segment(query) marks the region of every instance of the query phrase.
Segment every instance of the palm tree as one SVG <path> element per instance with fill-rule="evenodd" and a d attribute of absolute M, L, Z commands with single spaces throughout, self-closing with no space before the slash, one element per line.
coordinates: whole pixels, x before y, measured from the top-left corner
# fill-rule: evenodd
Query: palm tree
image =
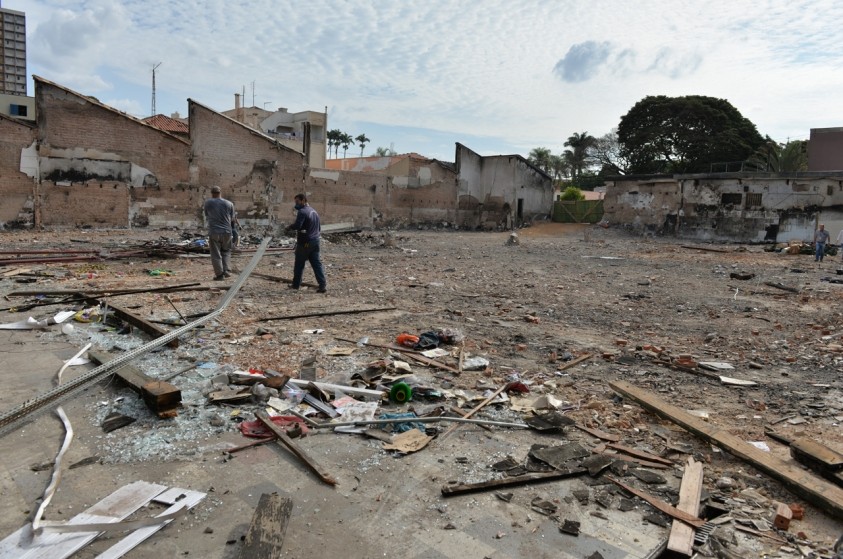
<path fill-rule="evenodd" d="M 342 132 L 340 138 L 340 144 L 344 151 L 344 158 L 346 157 L 346 153 L 348 148 L 354 143 L 354 138 L 350 134 Z"/>
<path fill-rule="evenodd" d="M 596 143 L 596 139 L 585 131 L 581 133 L 576 132 L 565 141 L 564 146 L 572 148 L 566 151 L 563 155 L 571 165 L 572 177 L 575 181 L 590 164 L 588 153 L 589 149 Z"/>
<path fill-rule="evenodd" d="M 334 129 L 328 131 L 326 135 L 328 140 L 328 154 L 330 157 L 331 148 L 336 147 L 337 149 L 340 144 L 340 140 L 342 133 L 339 129 Z"/>
<path fill-rule="evenodd" d="M 361 157 L 362 159 L 363 155 L 366 144 L 370 142 L 370 139 L 365 136 L 365 134 L 359 134 L 355 139 L 358 145 L 360 145 L 361 149 Z"/>
<path fill-rule="evenodd" d="M 375 152 L 375 155 L 381 157 L 386 157 L 396 155 L 396 152 L 389 148 L 383 147 L 378 147 Z"/>
<path fill-rule="evenodd" d="M 551 150 L 544 147 L 538 147 L 531 150 L 528 157 L 528 161 L 535 166 L 547 173 L 549 172 L 551 160 Z"/>
<path fill-rule="evenodd" d="M 549 169 L 555 181 L 558 181 L 569 176 L 571 168 L 569 164 L 563 156 L 559 155 L 551 155 L 550 158 Z"/>
<path fill-rule="evenodd" d="M 785 143 L 777 143 L 767 135 L 764 143 L 746 162 L 746 167 L 749 171 L 782 173 L 807 171 L 807 140 L 792 141 Z"/>

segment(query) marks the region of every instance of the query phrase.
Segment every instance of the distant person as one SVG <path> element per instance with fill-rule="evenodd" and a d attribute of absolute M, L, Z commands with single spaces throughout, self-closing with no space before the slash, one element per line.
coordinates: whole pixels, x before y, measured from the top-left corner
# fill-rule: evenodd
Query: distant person
<path fill-rule="evenodd" d="M 823 224 L 819 224 L 819 228 L 815 232 L 814 238 L 815 248 L 815 261 L 822 263 L 826 244 L 829 241 L 830 235 L 825 229 Z"/>
<path fill-rule="evenodd" d="M 843 260 L 843 230 L 842 228 L 836 239 L 837 243 L 839 246 L 841 253 L 841 257 Z"/>
<path fill-rule="evenodd" d="M 236 220 L 236 216 L 233 203 L 221 197 L 221 190 L 219 186 L 212 186 L 211 191 L 212 198 L 206 200 L 204 204 L 204 213 L 208 227 L 209 243 L 211 261 L 215 275 L 213 279 L 218 281 L 230 277 L 230 258 L 232 247 L 233 226 Z"/>
<path fill-rule="evenodd" d="M 234 249 L 239 249 L 240 245 L 240 239 L 241 241 L 240 235 L 241 225 L 238 219 L 235 217 L 232 224 L 232 244 Z"/>
<path fill-rule="evenodd" d="M 326 278 L 320 258 L 320 246 L 321 228 L 318 213 L 309 205 L 305 194 L 297 194 L 294 199 L 297 216 L 295 222 L 285 229 L 289 232 L 296 231 L 296 244 L 293 279 L 290 288 L 300 289 L 305 263 L 310 262 L 318 284 L 317 293 L 326 293 Z"/>

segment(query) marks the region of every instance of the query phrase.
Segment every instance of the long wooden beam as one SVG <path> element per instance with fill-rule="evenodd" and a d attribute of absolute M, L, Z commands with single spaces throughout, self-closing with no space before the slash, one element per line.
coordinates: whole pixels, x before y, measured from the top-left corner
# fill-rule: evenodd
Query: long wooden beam
<path fill-rule="evenodd" d="M 555 471 L 546 473 L 535 473 L 503 478 L 489 481 L 469 484 L 458 484 L 446 485 L 441 488 L 441 494 L 446 497 L 481 491 L 522 485 L 557 480 L 582 475 L 588 472 L 585 468 L 573 468 L 575 469 Z"/>
<path fill-rule="evenodd" d="M 724 429 L 695 417 L 649 392 L 624 381 L 609 382 L 609 385 L 613 390 L 637 402 L 647 409 L 670 420 L 696 435 L 722 448 L 738 458 L 746 461 L 762 472 L 784 484 L 791 491 L 823 511 L 843 520 L 843 489 L 825 481 L 803 470 L 799 467 L 775 457 L 734 436 Z"/>
<path fill-rule="evenodd" d="M 324 482 L 330 485 L 336 485 L 337 481 L 320 466 L 306 453 L 293 442 L 283 429 L 281 429 L 273 422 L 265 411 L 260 410 L 256 412 L 255 416 L 262 422 L 264 426 L 274 433 L 277 438 L 277 442 L 285 446 L 309 468 L 314 473 Z"/>

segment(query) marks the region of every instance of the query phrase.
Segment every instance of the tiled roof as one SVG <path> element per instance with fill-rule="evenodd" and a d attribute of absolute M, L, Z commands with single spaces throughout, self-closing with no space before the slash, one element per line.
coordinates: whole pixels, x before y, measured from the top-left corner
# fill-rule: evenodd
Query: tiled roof
<path fill-rule="evenodd" d="M 161 114 L 146 118 L 142 121 L 160 130 L 176 134 L 189 135 L 189 128 L 188 124 L 176 119 Z"/>

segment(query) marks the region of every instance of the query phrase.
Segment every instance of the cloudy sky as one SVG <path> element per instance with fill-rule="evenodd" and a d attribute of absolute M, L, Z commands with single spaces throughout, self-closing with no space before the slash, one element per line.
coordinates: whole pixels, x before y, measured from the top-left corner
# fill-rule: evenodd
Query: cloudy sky
<path fill-rule="evenodd" d="M 384 146 L 453 162 L 455 141 L 484 154 L 523 154 L 540 145 L 560 154 L 567 136 L 584 131 L 596 136 L 609 132 L 635 103 L 647 95 L 706 95 L 727 99 L 763 133 L 779 141 L 808 138 L 810 128 L 843 126 L 843 41 L 839 38 L 843 1 L 805 0 L 599 0 L 592 2 L 565 0 L 307 0 L 4 0 L 2 7 L 26 12 L 29 71 L 139 117 L 150 115 L 152 68 L 156 64 L 157 113 L 186 115 L 188 97 L 220 111 L 234 107 L 234 93 L 245 91 L 246 104 L 274 110 L 284 106 L 292 112 L 328 109 L 329 127 L 371 138 L 366 154 Z"/>

